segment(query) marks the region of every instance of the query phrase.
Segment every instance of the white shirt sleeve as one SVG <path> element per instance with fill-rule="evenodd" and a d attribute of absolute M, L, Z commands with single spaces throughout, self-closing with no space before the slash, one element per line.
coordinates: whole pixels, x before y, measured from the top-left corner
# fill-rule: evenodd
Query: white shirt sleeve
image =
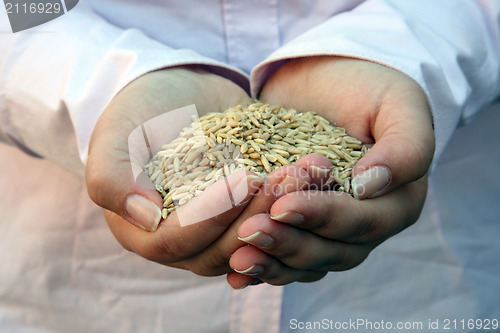
<path fill-rule="evenodd" d="M 90 136 L 96 122 L 104 108 L 121 89 L 136 78 L 148 72 L 162 68 L 186 64 L 201 64 L 210 70 L 231 79 L 248 89 L 248 80 L 243 72 L 189 50 L 185 49 L 174 49 L 151 39 L 137 29 L 121 29 L 111 24 L 92 11 L 82 0 L 72 11 L 50 22 L 27 31 L 14 34 L 8 33 L 10 29 L 5 11 L 0 11 L 0 28 L 5 33 L 0 34 L 0 137 L 35 155 L 49 159 L 71 170 L 83 169 L 82 161 L 86 160 Z"/>
<path fill-rule="evenodd" d="M 500 93 L 500 2 L 496 0 L 439 0 L 408 1 L 390 0 L 367 1 L 350 11 L 335 16 L 316 27 L 306 32 L 274 52 L 263 62 L 256 67 L 251 76 L 252 92 L 256 96 L 267 78 L 288 59 L 307 56 L 322 55 L 337 55 L 365 59 L 397 69 L 413 78 L 425 90 L 432 109 L 436 138 L 435 163 L 458 125 L 469 120 Z"/>

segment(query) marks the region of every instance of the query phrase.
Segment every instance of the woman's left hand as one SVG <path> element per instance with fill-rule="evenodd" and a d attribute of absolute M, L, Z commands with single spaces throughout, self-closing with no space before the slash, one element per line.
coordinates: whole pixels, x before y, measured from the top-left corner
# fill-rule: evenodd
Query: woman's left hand
<path fill-rule="evenodd" d="M 352 187 L 357 200 L 349 195 L 330 191 L 307 190 L 290 193 L 282 197 L 273 204 L 269 214 L 258 214 L 247 219 L 239 226 L 238 236 L 251 246 L 241 247 L 231 256 L 230 265 L 235 271 L 228 274 L 228 281 L 234 287 L 241 287 L 256 279 L 275 285 L 318 280 L 328 272 L 350 269 L 362 263 L 372 250 L 385 240 L 411 225 L 418 219 L 424 203 L 427 191 L 427 174 L 434 152 L 434 137 L 431 112 L 423 91 L 413 80 L 404 74 L 384 66 L 361 60 L 336 57 L 314 57 L 288 61 L 268 80 L 261 93 L 261 99 L 267 103 L 274 103 L 304 111 L 315 111 L 339 126 L 345 127 L 348 133 L 368 144 L 374 143 L 370 151 L 354 166 Z M 331 165 L 328 159 L 309 154 L 296 163 L 308 170 L 312 179 L 321 180 L 313 172 L 327 173 Z"/>

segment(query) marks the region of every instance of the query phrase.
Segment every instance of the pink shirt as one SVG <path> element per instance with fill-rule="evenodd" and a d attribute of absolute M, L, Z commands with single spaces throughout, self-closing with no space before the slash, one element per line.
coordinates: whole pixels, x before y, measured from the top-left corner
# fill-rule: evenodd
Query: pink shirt
<path fill-rule="evenodd" d="M 422 323 L 424 331 L 430 331 L 428 322 L 438 320 L 441 329 L 447 319 L 500 319 L 498 244 L 500 208 L 494 202 L 500 193 L 499 115 L 498 104 L 485 111 L 469 126 L 455 131 L 457 126 L 468 122 L 495 99 L 500 93 L 500 4 L 497 0 L 459 1 L 351 1 L 261 0 L 249 1 L 86 0 L 60 18 L 24 33 L 11 34 L 6 14 L 0 9 L 0 138 L 41 159 L 30 157 L 13 147 L 0 142 L 0 263 L 0 331 L 11 332 L 272 332 L 305 331 L 309 327 L 350 327 L 344 331 L 370 331 L 368 324 Z M 234 292 L 226 284 L 224 277 L 206 278 L 154 264 L 123 250 L 108 230 L 99 208 L 90 201 L 82 178 L 90 134 L 105 105 L 127 84 L 148 71 L 184 64 L 204 64 L 212 71 L 231 79 L 256 95 L 268 76 L 286 59 L 320 54 L 343 55 L 371 60 L 398 69 L 412 77 L 425 90 L 433 109 L 437 141 L 436 160 L 425 208 L 418 224 L 384 243 L 360 266 L 348 272 L 331 273 L 318 283 L 272 287 L 265 284 Z"/>

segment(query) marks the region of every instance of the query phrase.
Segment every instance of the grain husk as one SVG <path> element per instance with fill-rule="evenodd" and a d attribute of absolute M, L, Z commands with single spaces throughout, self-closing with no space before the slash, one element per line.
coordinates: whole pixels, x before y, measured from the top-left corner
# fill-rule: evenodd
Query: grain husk
<path fill-rule="evenodd" d="M 333 177 L 332 190 L 343 191 L 352 195 L 351 176 L 355 163 L 367 153 L 368 149 L 361 141 L 348 135 L 344 128 L 334 126 L 326 119 L 313 112 L 300 113 L 295 110 L 257 102 L 245 107 L 239 105 L 228 109 L 221 113 L 210 113 L 203 116 L 181 131 L 178 137 L 171 142 L 163 145 L 158 153 L 144 166 L 144 170 L 162 196 L 163 202 L 162 216 L 165 220 L 170 213 L 193 198 L 199 195 L 209 186 L 218 180 L 240 170 L 250 170 L 263 176 L 282 166 L 292 164 L 307 154 L 316 153 L 326 156 L 332 163 L 331 173 Z"/>

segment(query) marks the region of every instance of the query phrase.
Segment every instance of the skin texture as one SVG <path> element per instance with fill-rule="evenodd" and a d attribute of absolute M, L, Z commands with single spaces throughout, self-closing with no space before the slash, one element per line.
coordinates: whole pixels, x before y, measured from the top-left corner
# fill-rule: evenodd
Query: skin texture
<path fill-rule="evenodd" d="M 226 265 L 222 270 L 219 262 L 213 263 L 208 259 L 197 266 L 188 262 L 194 259 L 224 233 L 249 202 L 247 200 L 241 205 L 203 222 L 182 227 L 175 213 L 166 221 L 162 221 L 156 232 L 149 232 L 134 226 L 135 222 L 125 209 L 127 197 L 132 194 L 139 194 L 162 208 L 162 200 L 157 191 L 138 186 L 132 176 L 127 140 L 130 133 L 144 122 L 166 112 L 195 103 L 199 113 L 203 114 L 209 111 L 222 111 L 227 107 L 243 103 L 249 103 L 250 99 L 242 89 L 230 81 L 195 67 L 175 68 L 153 72 L 140 77 L 122 90 L 112 101 L 102 114 L 94 130 L 90 144 L 88 162 L 86 168 L 86 177 L 89 194 L 93 201 L 103 208 L 105 217 L 112 232 L 123 247 L 147 259 L 168 265 L 190 270 L 203 275 L 213 275 L 225 273 L 231 269 Z M 210 202 L 221 200 L 226 192 L 226 186 L 218 186 L 204 196 L 211 198 L 190 203 L 188 209 L 203 210 Z M 248 199 L 257 191 L 263 180 L 251 179 L 246 180 L 248 185 Z M 232 183 L 236 184 L 251 173 L 239 173 L 233 177 Z"/>
<path fill-rule="evenodd" d="M 242 183 L 247 190 L 240 203 L 231 209 L 195 224 L 181 225 L 177 211 L 161 222 L 157 230 L 152 232 L 141 229 L 126 210 L 126 199 L 133 194 L 137 194 L 162 207 L 162 200 L 158 192 L 137 185 L 132 174 L 128 146 L 128 137 L 131 132 L 146 121 L 164 113 L 194 103 L 201 114 L 211 111 L 220 111 L 238 104 L 250 104 L 251 100 L 244 91 L 230 81 L 196 68 L 174 68 L 144 75 L 123 89 L 113 100 L 102 114 L 93 133 L 86 170 L 86 177 L 89 194 L 93 201 L 103 208 L 105 218 L 113 234 L 123 247 L 149 260 L 173 267 L 185 269 L 204 276 L 222 275 L 232 271 L 229 265 L 230 256 L 245 243 L 237 239 L 237 229 L 242 222 L 257 214 L 268 212 L 278 197 L 290 192 L 305 189 L 311 180 L 306 171 L 299 167 L 287 166 L 275 171 L 264 180 L 249 172 L 238 172 L 227 178 L 231 189 Z M 228 190 L 225 181 L 221 180 L 211 186 L 199 197 L 179 209 L 203 212 L 215 203 L 219 203 L 227 196 Z"/>
<path fill-rule="evenodd" d="M 372 250 L 385 240 L 411 225 L 418 219 L 425 200 L 427 189 L 427 173 L 434 151 L 434 138 L 430 108 L 420 87 L 407 76 L 397 71 L 381 65 L 356 59 L 332 57 L 314 57 L 291 60 L 279 69 L 268 81 L 262 89 L 260 97 L 264 102 L 277 104 L 303 111 L 313 110 L 339 126 L 345 127 L 350 135 L 358 138 L 364 142 L 374 144 L 370 151 L 357 164 L 353 171 L 353 177 L 375 166 L 383 166 L 389 169 L 391 175 L 389 184 L 366 200 L 357 200 L 347 195 L 328 191 L 309 190 L 287 194 L 274 203 L 269 214 L 255 216 L 245 221 L 238 230 L 238 236 L 244 239 L 259 232 L 268 236 L 265 246 L 270 244 L 269 238 L 273 239 L 272 245 L 265 247 L 250 238 L 247 242 L 253 246 L 239 248 L 231 258 L 230 264 L 233 269 L 243 272 L 254 265 L 260 268 L 261 273 L 244 278 L 238 273 L 229 273 L 228 280 L 233 287 L 240 287 L 257 279 L 272 284 L 280 285 L 298 281 L 313 281 L 316 277 L 297 273 L 305 270 L 324 273 L 350 269 L 362 263 Z M 325 167 L 330 165 L 328 160 L 308 155 L 296 164 L 301 165 L 312 164 Z"/>
<path fill-rule="evenodd" d="M 248 193 L 241 204 L 219 215 L 188 226 L 181 226 L 177 214 L 173 214 L 152 233 L 136 227 L 133 219 L 125 209 L 125 199 L 132 194 L 139 194 L 161 207 L 161 196 L 154 190 L 138 187 L 131 174 L 127 138 L 131 131 L 146 121 L 165 112 L 194 103 L 201 114 L 211 111 L 222 111 L 227 107 L 252 102 L 246 93 L 232 82 L 194 67 L 163 70 L 144 75 L 127 86 L 114 99 L 101 116 L 92 136 L 86 173 L 89 196 L 103 208 L 110 229 L 123 247 L 145 258 L 166 265 L 189 270 L 203 276 L 227 274 L 228 283 L 235 289 L 262 282 L 281 285 L 297 281 L 306 282 L 319 280 L 330 271 L 346 270 L 359 265 L 378 244 L 414 223 L 420 214 L 427 190 L 426 173 L 431 162 L 434 148 L 431 113 L 424 94 L 418 86 L 404 74 L 380 65 L 360 60 L 331 57 L 315 57 L 289 61 L 272 76 L 263 88 L 260 97 L 264 102 L 278 104 L 304 111 L 313 110 L 340 126 L 346 127 L 349 134 L 373 145 L 369 153 L 360 160 L 353 172 L 354 176 L 374 166 L 384 166 L 390 170 L 390 183 L 370 199 L 357 200 L 347 195 L 321 189 L 330 179 L 328 159 L 318 154 L 306 155 L 293 166 L 286 166 L 274 171 L 263 180 L 244 172 L 230 176 L 230 184 L 246 183 Z M 188 203 L 185 209 L 202 210 L 214 202 L 220 202 L 226 190 L 224 183 L 215 183 L 198 199 Z"/>

